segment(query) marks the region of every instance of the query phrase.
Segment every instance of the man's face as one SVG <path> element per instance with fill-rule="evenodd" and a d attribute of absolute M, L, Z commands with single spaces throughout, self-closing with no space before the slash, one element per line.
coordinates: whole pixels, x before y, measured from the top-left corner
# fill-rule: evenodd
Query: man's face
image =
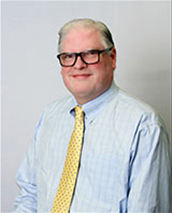
<path fill-rule="evenodd" d="M 112 53 L 110 54 L 107 52 L 100 54 L 100 61 L 96 64 L 88 65 L 83 62 L 79 56 L 76 62 L 73 67 L 62 67 L 61 73 L 65 84 L 68 89 L 74 96 L 79 104 L 83 104 L 101 95 L 104 91 L 108 89 L 112 82 L 113 78 L 113 71 L 116 66 L 116 53 L 114 49 L 112 49 Z M 92 49 L 96 49 L 101 50 L 105 49 L 102 44 L 100 37 L 100 32 L 96 30 L 92 30 L 83 28 L 72 29 L 68 33 L 64 38 L 62 45 L 62 52 L 66 52 L 75 53 L 81 52 Z"/>

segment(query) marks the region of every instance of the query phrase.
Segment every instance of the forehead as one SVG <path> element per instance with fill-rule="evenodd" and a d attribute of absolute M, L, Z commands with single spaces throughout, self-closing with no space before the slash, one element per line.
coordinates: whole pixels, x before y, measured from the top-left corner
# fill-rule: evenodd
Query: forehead
<path fill-rule="evenodd" d="M 78 28 L 76 28 L 69 30 L 69 31 L 65 36 L 63 39 L 62 44 L 62 51 L 72 52 L 83 51 L 87 49 L 94 49 L 103 47 L 101 40 L 101 36 L 99 30 L 95 29 L 90 29 L 82 27 Z"/>

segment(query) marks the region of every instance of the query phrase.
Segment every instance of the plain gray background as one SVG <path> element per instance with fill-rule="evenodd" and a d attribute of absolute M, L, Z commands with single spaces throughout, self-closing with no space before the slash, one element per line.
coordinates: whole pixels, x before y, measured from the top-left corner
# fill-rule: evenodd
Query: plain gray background
<path fill-rule="evenodd" d="M 171 19 L 170 1 L 61 1 L 39 1 L 35 2 L 15 1 L 9 2 L 4 0 L 1 4 L 2 20 L 1 24 L 2 54 L 2 152 L 2 178 L 1 187 L 2 207 L 1 212 L 10 212 L 14 199 L 18 191 L 15 181 L 15 176 L 18 168 L 23 158 L 27 148 L 34 135 L 34 128 L 44 107 L 51 102 L 57 99 L 69 94 L 63 85 L 62 79 L 60 73 L 60 67 L 56 59 L 57 49 L 57 36 L 59 28 L 66 22 L 74 18 L 88 17 L 102 21 L 107 24 L 113 35 L 116 44 L 117 52 L 117 68 L 115 71 L 115 80 L 118 85 L 125 90 L 154 107 L 163 117 L 170 136 L 171 136 L 171 105 L 171 61 Z"/>

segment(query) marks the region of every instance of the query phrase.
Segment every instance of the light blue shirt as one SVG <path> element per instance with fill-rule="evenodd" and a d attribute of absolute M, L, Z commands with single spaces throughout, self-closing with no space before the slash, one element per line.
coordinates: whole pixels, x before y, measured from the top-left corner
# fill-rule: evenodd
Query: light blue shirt
<path fill-rule="evenodd" d="M 85 126 L 84 139 L 79 172 L 76 187 L 70 212 L 97 212 L 110 213 L 108 212 L 123 213 L 129 212 L 136 213 L 169 213 L 170 204 L 171 174 L 168 136 L 161 119 L 152 108 L 122 91 L 113 83 L 109 90 L 97 98 L 83 105 L 85 116 Z M 25 158 L 19 169 L 17 176 L 17 181 L 21 189 L 19 196 L 15 199 L 15 208 L 14 212 L 51 212 L 52 205 L 56 194 L 62 173 L 70 139 L 74 126 L 74 108 L 77 104 L 73 97 L 69 97 L 53 103 L 45 109 L 37 126 L 35 133 L 35 137 L 28 150 Z"/>

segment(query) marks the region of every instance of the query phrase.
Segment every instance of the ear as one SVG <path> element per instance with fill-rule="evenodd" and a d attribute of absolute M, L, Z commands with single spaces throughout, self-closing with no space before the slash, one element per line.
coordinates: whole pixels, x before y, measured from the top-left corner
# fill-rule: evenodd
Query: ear
<path fill-rule="evenodd" d="M 113 47 L 111 51 L 112 67 L 114 70 L 116 67 L 116 49 Z"/>

